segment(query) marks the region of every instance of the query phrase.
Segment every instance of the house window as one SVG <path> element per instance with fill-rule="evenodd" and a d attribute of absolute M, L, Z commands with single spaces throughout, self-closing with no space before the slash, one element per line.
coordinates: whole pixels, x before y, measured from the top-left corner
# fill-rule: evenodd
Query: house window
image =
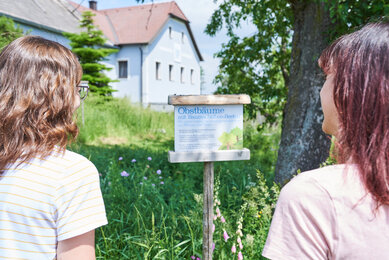
<path fill-rule="evenodd" d="M 183 31 L 181 34 L 181 42 L 184 43 L 185 35 Z"/>
<path fill-rule="evenodd" d="M 120 61 L 118 62 L 119 68 L 119 78 L 127 78 L 128 76 L 128 62 L 126 61 Z"/>
<path fill-rule="evenodd" d="M 172 81 L 173 81 L 173 65 L 169 65 L 169 80 Z"/>
<path fill-rule="evenodd" d="M 156 79 L 159 80 L 161 79 L 160 74 L 160 70 L 161 64 L 160 62 L 156 62 L 156 66 L 155 75 Z"/>
<path fill-rule="evenodd" d="M 184 67 L 181 67 L 180 74 L 180 82 L 183 83 L 184 83 Z"/>
<path fill-rule="evenodd" d="M 172 39 L 172 27 L 169 27 L 169 38 Z"/>
<path fill-rule="evenodd" d="M 190 74 L 190 78 L 191 84 L 194 84 L 194 71 L 195 70 L 191 69 Z"/>

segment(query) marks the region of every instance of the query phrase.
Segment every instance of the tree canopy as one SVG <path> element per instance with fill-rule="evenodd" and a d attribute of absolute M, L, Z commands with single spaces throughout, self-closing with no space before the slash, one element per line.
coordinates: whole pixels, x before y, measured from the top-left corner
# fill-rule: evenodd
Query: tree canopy
<path fill-rule="evenodd" d="M 225 27 L 229 40 L 216 55 L 221 61 L 219 68 L 220 73 L 215 80 L 219 85 L 217 93 L 245 93 L 251 96 L 252 104 L 245 107 L 251 118 L 255 117 L 257 111 L 266 118 L 266 123 L 276 122 L 278 118 L 282 118 L 282 133 L 275 175 L 276 180 L 282 184 L 299 170 L 303 171 L 318 167 L 328 155 L 329 145 L 329 138 L 325 136 L 321 129 L 322 113 L 320 107 L 319 92 L 324 80 L 323 74 L 317 65 L 317 61 L 322 51 L 334 39 L 367 23 L 381 19 L 389 14 L 389 3 L 385 0 L 343 0 L 339 1 L 321 0 L 223 0 L 212 16 L 205 32 L 214 37 Z M 255 28 L 249 36 L 239 36 L 239 29 L 249 23 Z"/>
<path fill-rule="evenodd" d="M 24 35 L 23 30 L 19 25 L 15 25 L 14 21 L 10 18 L 8 18 L 4 16 L 0 16 L 0 50 L 14 40 Z"/>
<path fill-rule="evenodd" d="M 273 123 L 280 116 L 285 105 L 290 75 L 290 62 L 292 45 L 294 14 L 292 6 L 299 1 L 287 0 L 262 1 L 252 0 L 225 0 L 220 3 L 219 7 L 213 14 L 205 32 L 213 37 L 225 27 L 229 40 L 215 56 L 222 60 L 219 67 L 220 73 L 216 76 L 215 81 L 219 86 L 217 93 L 229 94 L 238 93 L 245 93 L 251 96 L 252 104 L 246 107 L 252 119 L 258 111 L 266 118 L 266 122 Z M 320 0 L 311 0 L 311 2 L 323 3 L 329 11 L 331 20 L 334 25 L 329 33 L 328 42 L 354 28 L 381 17 L 389 13 L 389 4 L 384 0 L 365 1 L 361 0 L 326 1 Z M 247 26 L 248 22 L 256 29 L 251 35 L 240 37 L 239 32 L 240 27 Z"/>
<path fill-rule="evenodd" d="M 115 81 L 105 75 L 104 71 L 112 70 L 100 62 L 106 60 L 106 57 L 118 51 L 116 48 L 107 48 L 103 47 L 106 42 L 102 31 L 95 27 L 93 23 L 93 13 L 89 11 L 82 13 L 82 19 L 80 22 L 80 27 L 86 30 L 78 34 L 64 32 L 64 34 L 70 41 L 70 46 L 72 47 L 72 51 L 79 57 L 80 63 L 83 69 L 83 80 L 89 81 L 90 90 L 101 95 L 108 95 L 115 91 L 108 84 Z"/>

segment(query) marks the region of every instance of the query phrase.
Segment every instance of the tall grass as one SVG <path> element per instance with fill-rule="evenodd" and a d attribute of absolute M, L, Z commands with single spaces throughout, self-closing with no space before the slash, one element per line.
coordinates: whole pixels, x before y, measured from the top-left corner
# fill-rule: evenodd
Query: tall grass
<path fill-rule="evenodd" d="M 97 230 L 96 237 L 96 253 L 98 259 L 191 259 L 192 256 L 201 257 L 202 247 L 202 179 L 203 163 L 170 164 L 167 160 L 167 151 L 173 149 L 174 138 L 173 129 L 173 114 L 157 112 L 132 105 L 124 99 L 103 100 L 99 97 L 88 97 L 85 107 L 85 126 L 81 122 L 81 112 L 78 116 L 80 128 L 79 140 L 70 148 L 89 158 L 97 167 L 101 175 L 101 186 L 105 203 L 109 224 Z M 272 177 L 279 138 L 279 131 L 276 127 L 259 134 L 251 124 L 245 124 L 245 146 L 251 150 L 252 157 L 250 161 L 215 162 L 215 187 L 216 193 L 215 208 L 219 208 L 225 221 L 223 223 L 220 217 L 215 220 L 215 229 L 214 238 L 215 244 L 214 259 L 237 259 L 237 253 L 233 254 L 230 250 L 234 243 L 247 259 L 261 259 L 260 254 L 271 218 L 272 210 L 278 193 L 277 187 L 272 185 Z M 243 250 L 238 247 L 236 232 L 241 224 Z M 226 243 L 223 236 L 225 230 L 230 236 Z"/>

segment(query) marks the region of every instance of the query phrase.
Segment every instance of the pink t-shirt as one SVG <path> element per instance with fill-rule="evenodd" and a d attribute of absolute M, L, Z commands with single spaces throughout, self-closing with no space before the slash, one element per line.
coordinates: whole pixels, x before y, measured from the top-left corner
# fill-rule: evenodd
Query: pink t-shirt
<path fill-rule="evenodd" d="M 375 204 L 371 196 L 367 194 L 358 176 L 356 166 L 334 165 L 302 173 L 297 176 L 282 189 L 276 208 L 267 240 L 262 255 L 270 259 L 313 259 L 317 260 L 324 259 L 372 259 L 376 260 L 389 259 L 389 205 L 381 206 L 375 215 L 373 211 Z"/>

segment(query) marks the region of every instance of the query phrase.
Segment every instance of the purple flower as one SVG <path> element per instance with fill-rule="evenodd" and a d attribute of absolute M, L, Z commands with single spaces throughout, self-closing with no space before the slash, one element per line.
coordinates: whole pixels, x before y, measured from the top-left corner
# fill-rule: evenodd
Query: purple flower
<path fill-rule="evenodd" d="M 143 185 L 143 182 L 138 183 L 141 185 Z"/>
<path fill-rule="evenodd" d="M 119 161 L 123 160 L 123 157 L 119 157 L 118 159 Z"/>
<path fill-rule="evenodd" d="M 243 247 L 242 243 L 239 243 L 239 247 L 242 251 Z"/>
<path fill-rule="evenodd" d="M 147 177 L 145 176 L 142 178 L 145 180 L 147 180 Z"/>
<path fill-rule="evenodd" d="M 159 175 L 162 173 L 160 169 L 159 169 L 155 172 Z"/>
<path fill-rule="evenodd" d="M 231 249 L 232 254 L 233 253 L 236 253 L 236 248 L 235 243 L 234 243 Z"/>
<path fill-rule="evenodd" d="M 242 251 L 239 251 L 238 256 L 238 260 L 243 260 L 243 256 L 241 252 Z"/>
<path fill-rule="evenodd" d="M 136 161 L 135 157 L 134 159 L 131 160 L 132 163 L 135 163 Z"/>
<path fill-rule="evenodd" d="M 224 229 L 223 236 L 224 239 L 226 243 L 229 238 L 230 238 L 225 230 Z"/>
<path fill-rule="evenodd" d="M 237 242 L 240 243 L 241 243 L 241 239 L 238 235 Z"/>
<path fill-rule="evenodd" d="M 152 157 L 148 157 L 147 160 L 150 161 L 152 160 Z"/>
<path fill-rule="evenodd" d="M 129 175 L 126 171 L 122 171 L 121 174 L 122 177 L 128 177 Z"/>
<path fill-rule="evenodd" d="M 196 257 L 195 256 L 191 256 L 191 259 L 195 260 Z"/>
<path fill-rule="evenodd" d="M 221 222 L 224 223 L 226 222 L 224 217 L 222 215 L 221 217 Z"/>
<path fill-rule="evenodd" d="M 217 217 L 221 217 L 220 209 L 217 207 L 216 209 Z"/>
<path fill-rule="evenodd" d="M 215 224 L 213 224 L 212 227 L 212 233 L 216 232 L 215 231 Z"/>
<path fill-rule="evenodd" d="M 162 181 L 159 183 L 162 185 L 165 183 Z"/>
<path fill-rule="evenodd" d="M 199 257 L 197 257 L 196 260 L 201 260 L 201 258 Z"/>
<path fill-rule="evenodd" d="M 155 184 L 153 183 L 152 182 L 152 186 L 155 187 Z"/>
<path fill-rule="evenodd" d="M 215 248 L 215 243 L 212 243 L 212 254 Z"/>

